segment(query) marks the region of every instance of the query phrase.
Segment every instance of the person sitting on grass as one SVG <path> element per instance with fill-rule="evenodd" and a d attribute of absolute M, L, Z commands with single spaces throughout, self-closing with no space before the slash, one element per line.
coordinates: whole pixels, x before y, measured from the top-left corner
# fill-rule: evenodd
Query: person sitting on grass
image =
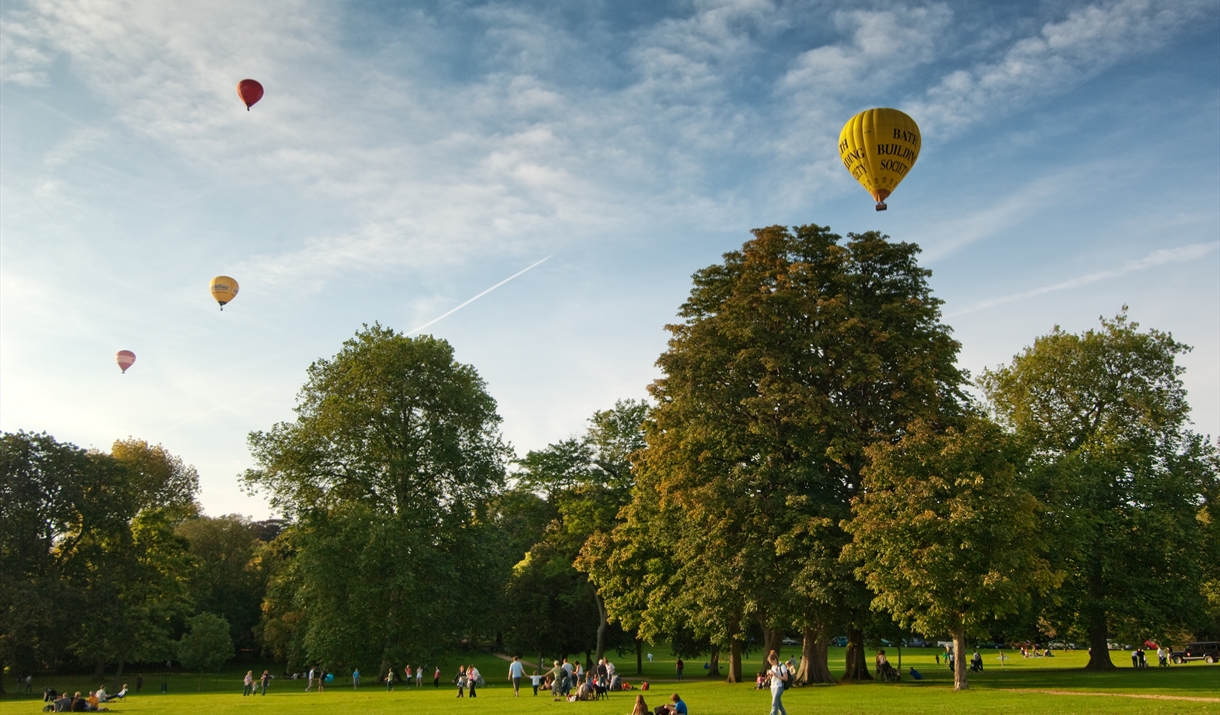
<path fill-rule="evenodd" d="M 633 709 L 629 715 L 652 715 L 642 695 L 642 694 L 636 696 L 636 698 Z"/>
<path fill-rule="evenodd" d="M 120 691 L 113 696 L 114 699 L 124 700 L 128 693 L 128 684 L 124 683 Z"/>
<path fill-rule="evenodd" d="M 923 678 L 922 674 L 913 667 L 909 668 L 909 673 L 912 679 L 917 680 L 922 680 Z"/>
<path fill-rule="evenodd" d="M 61 694 L 53 702 L 54 708 L 54 712 L 71 712 L 72 699 L 67 692 Z"/>
<path fill-rule="evenodd" d="M 665 707 L 669 715 L 689 715 L 686 703 L 681 699 L 678 693 L 673 693 L 670 699 L 671 703 L 665 706 Z"/>

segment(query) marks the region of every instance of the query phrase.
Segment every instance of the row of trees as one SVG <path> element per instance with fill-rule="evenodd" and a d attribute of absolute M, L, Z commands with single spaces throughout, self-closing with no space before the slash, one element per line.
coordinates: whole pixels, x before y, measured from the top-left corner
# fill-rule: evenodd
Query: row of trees
<path fill-rule="evenodd" d="M 191 617 L 202 612 L 223 622 L 230 658 L 236 647 L 257 649 L 254 628 L 259 623 L 262 595 L 269 571 L 256 558 L 279 529 L 276 522 L 257 524 L 238 517 L 202 517 L 196 500 L 199 488 L 197 472 L 161 447 L 134 439 L 116 441 L 110 452 L 86 451 L 43 434 L 17 433 L 0 437 L 0 665 L 16 675 L 66 669 L 92 668 L 99 678 L 108 666 L 116 666 L 115 678 L 121 677 L 124 664 L 176 660 Z"/>
<path fill-rule="evenodd" d="M 849 633 L 846 679 L 868 678 L 863 635 L 885 629 L 877 615 L 924 634 L 951 634 L 961 654 L 967 635 L 985 635 L 1009 619 L 1024 621 L 1027 633 L 1083 637 L 1091 645 L 1091 669 L 1111 669 L 1107 640 L 1179 637 L 1207 625 L 1209 593 L 1213 619 L 1218 571 L 1217 454 L 1214 446 L 1189 430 L 1188 406 L 1175 357 L 1189 349 L 1158 331 L 1142 332 L 1123 314 L 1080 336 L 1057 330 L 975 383 L 983 399 L 973 398 L 957 362 L 958 344 L 944 324 L 913 244 L 894 243 L 874 232 L 842 238 L 819 226 L 765 228 L 722 263 L 700 271 L 659 365 L 665 374 L 649 388 L 656 403 L 645 423 L 645 447 L 635 455 L 635 490 L 616 527 L 587 540 L 579 562 L 602 592 L 611 616 L 646 638 L 672 637 L 686 630 L 729 653 L 728 680 L 739 680 L 747 623 L 755 620 L 769 651 L 787 631 L 804 633 L 800 683 L 832 682 L 826 663 L 829 638 L 841 627 Z M 966 686 L 965 658 L 957 659 L 957 687 Z"/>
<path fill-rule="evenodd" d="M 1047 636 L 1089 641 L 1094 669 L 1110 668 L 1107 639 L 1180 638 L 1190 633 L 1220 635 L 1220 524 L 1217 449 L 1191 430 L 1177 356 L 1188 349 L 1163 333 L 1141 330 L 1123 314 L 1079 336 L 1056 329 L 1002 367 L 971 380 L 957 365 L 958 348 L 917 261 L 918 247 L 871 233 L 841 237 L 820 226 L 765 228 L 721 263 L 698 272 L 651 387 L 652 405 L 628 399 L 592 416 L 585 433 L 516 458 L 500 436 L 495 403 L 473 367 L 457 362 L 447 342 L 366 326 L 332 358 L 311 365 L 292 420 L 249 435 L 256 466 L 241 478 L 285 516 L 286 526 L 198 516 L 194 472 L 159 449 L 133 441 L 117 443 L 111 454 L 87 453 L 38 434 L 5 436 L 4 537 L 0 656 L 8 664 L 111 663 L 162 658 L 193 612 L 224 617 L 238 647 L 260 648 L 284 662 L 382 671 L 396 663 L 431 661 L 448 648 L 492 645 L 530 656 L 604 653 L 667 640 L 683 658 L 710 652 L 710 673 L 739 681 L 743 647 L 780 650 L 785 634 L 803 637 L 800 683 L 833 682 L 826 657 L 832 636 L 848 634 L 847 679 L 869 678 L 864 647 L 870 638 L 950 634 L 964 653 L 966 637 Z M 28 594 L 57 593 L 41 612 Z"/>

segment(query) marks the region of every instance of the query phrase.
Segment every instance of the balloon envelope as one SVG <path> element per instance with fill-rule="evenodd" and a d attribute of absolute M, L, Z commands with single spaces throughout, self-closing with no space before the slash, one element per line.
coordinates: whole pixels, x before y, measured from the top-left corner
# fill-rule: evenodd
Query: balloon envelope
<path fill-rule="evenodd" d="M 921 148 L 921 135 L 915 120 L 899 110 L 888 108 L 875 108 L 861 112 L 850 119 L 842 129 L 838 146 L 843 164 L 852 175 L 877 200 L 877 211 L 886 209 L 885 200 L 905 177 L 916 162 Z"/>
<path fill-rule="evenodd" d="M 238 284 L 233 278 L 226 276 L 218 276 L 213 278 L 210 284 L 210 291 L 213 297 L 219 304 L 223 311 L 223 306 L 234 299 L 238 293 Z"/>
<path fill-rule="evenodd" d="M 124 374 L 134 363 L 136 358 L 134 353 L 128 350 L 121 350 L 116 353 L 116 361 Z"/>
<path fill-rule="evenodd" d="M 238 95 L 246 106 L 247 110 L 261 99 L 264 93 L 262 85 L 254 79 L 244 79 L 237 84 L 237 91 Z"/>

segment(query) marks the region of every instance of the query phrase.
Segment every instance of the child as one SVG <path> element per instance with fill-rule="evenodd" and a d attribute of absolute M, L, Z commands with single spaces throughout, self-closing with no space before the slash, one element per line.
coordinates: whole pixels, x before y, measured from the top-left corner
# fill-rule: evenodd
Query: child
<path fill-rule="evenodd" d="M 530 677 L 532 685 L 533 691 L 533 695 L 537 697 L 541 678 L 536 669 Z"/>

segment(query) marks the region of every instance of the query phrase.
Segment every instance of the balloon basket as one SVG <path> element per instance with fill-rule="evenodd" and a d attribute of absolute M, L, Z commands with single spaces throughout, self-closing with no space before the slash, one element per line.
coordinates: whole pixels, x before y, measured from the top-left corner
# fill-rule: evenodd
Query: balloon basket
<path fill-rule="evenodd" d="M 886 203 L 882 202 L 878 202 L 876 205 L 875 210 L 879 212 L 882 211 L 886 211 L 888 208 Z"/>

